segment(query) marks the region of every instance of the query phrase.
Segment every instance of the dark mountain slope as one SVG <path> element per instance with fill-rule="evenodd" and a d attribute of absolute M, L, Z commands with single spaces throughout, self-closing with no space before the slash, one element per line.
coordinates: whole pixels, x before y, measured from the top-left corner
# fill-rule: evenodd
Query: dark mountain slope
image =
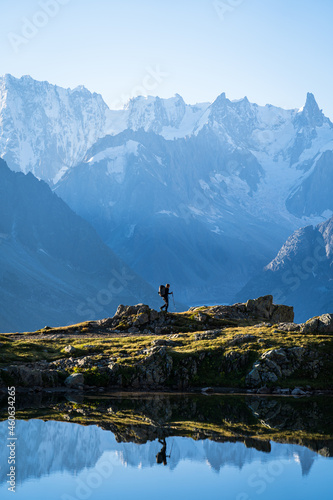
<path fill-rule="evenodd" d="M 4 161 L 0 159 L 0 295 L 1 304 L 0 331 L 38 329 L 49 323 L 56 325 L 72 322 L 82 321 L 112 314 L 119 303 L 149 302 L 157 306 L 156 292 L 137 275 L 106 246 L 88 223 L 74 213 L 43 181 L 39 181 L 31 174 L 14 173 L 9 169 Z"/>
<path fill-rule="evenodd" d="M 333 216 L 327 221 L 316 226 L 308 226 L 298 230 L 290 236 L 277 255 L 263 270 L 260 274 L 251 279 L 237 296 L 235 300 L 241 300 L 245 297 L 258 295 L 266 293 L 273 294 L 275 301 L 293 305 L 295 310 L 295 321 L 303 321 L 312 316 L 320 315 L 333 310 Z"/>

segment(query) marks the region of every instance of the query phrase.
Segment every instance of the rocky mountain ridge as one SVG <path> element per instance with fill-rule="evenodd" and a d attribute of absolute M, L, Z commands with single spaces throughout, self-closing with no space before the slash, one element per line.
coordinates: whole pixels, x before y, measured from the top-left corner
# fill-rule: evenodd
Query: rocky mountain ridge
<path fill-rule="evenodd" d="M 119 306 L 114 317 L 64 328 L 47 328 L 21 337 L 15 334 L 9 334 L 1 337 L 3 355 L 1 360 L 0 377 L 1 385 L 9 385 L 13 379 L 16 385 L 54 387 L 61 385 L 82 391 L 84 387 L 95 386 L 131 390 L 187 390 L 209 386 L 241 388 L 260 393 L 292 394 L 301 395 L 317 388 L 332 390 L 329 374 L 332 365 L 333 315 L 327 314 L 302 324 L 293 323 L 293 308 L 282 305 L 274 305 L 272 296 L 264 296 L 241 305 L 194 308 L 184 313 L 160 313 L 143 304 L 132 306 Z M 27 363 L 20 353 L 20 342 L 29 340 L 32 350 L 37 349 L 34 358 L 37 362 Z M 17 360 L 17 365 L 9 362 L 13 359 Z"/>
<path fill-rule="evenodd" d="M 260 273 L 253 277 L 240 293 L 236 295 L 236 300 L 241 300 L 249 295 L 256 295 L 265 292 L 272 293 L 279 301 L 292 303 L 297 311 L 297 321 L 304 321 L 311 315 L 323 314 L 328 310 L 332 310 L 333 292 L 333 216 L 326 221 L 315 226 L 307 226 L 296 231 L 290 236 L 274 258 Z"/>

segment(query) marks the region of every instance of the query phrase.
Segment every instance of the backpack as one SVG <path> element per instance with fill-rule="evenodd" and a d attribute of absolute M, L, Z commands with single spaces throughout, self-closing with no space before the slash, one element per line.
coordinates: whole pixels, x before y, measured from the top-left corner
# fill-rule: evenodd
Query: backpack
<path fill-rule="evenodd" d="M 158 292 L 161 297 L 164 297 L 165 295 L 166 289 L 164 285 L 160 285 L 159 288 L 159 292 Z"/>

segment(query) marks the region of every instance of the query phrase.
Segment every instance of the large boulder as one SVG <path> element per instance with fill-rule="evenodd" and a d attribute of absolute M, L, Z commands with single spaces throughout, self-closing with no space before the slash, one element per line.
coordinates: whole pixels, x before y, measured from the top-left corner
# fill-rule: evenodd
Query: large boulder
<path fill-rule="evenodd" d="M 247 311 L 250 316 L 257 317 L 266 318 L 264 319 L 270 320 L 274 309 L 273 302 L 273 295 L 265 295 L 267 296 L 260 297 L 256 299 L 251 299 L 246 302 L 245 305 Z"/>
<path fill-rule="evenodd" d="M 149 327 L 154 328 L 156 322 L 161 323 L 165 322 L 165 315 L 163 316 L 154 309 L 150 309 L 148 305 L 142 304 L 131 305 L 129 306 L 120 304 L 115 314 L 112 318 L 108 318 L 97 321 L 96 324 L 104 328 L 115 328 L 128 329 L 133 328 L 132 333 L 139 333 L 141 327 Z"/>
<path fill-rule="evenodd" d="M 64 383 L 65 383 L 66 386 L 70 388 L 75 387 L 82 386 L 84 383 L 84 375 L 81 373 L 76 373 L 67 377 Z"/>
<path fill-rule="evenodd" d="M 267 383 L 276 383 L 279 379 L 287 377 L 293 374 L 301 365 L 305 356 L 310 353 L 303 347 L 294 347 L 287 349 L 282 348 L 276 349 L 272 349 L 262 354 L 258 361 L 254 363 L 251 370 L 246 377 L 246 384 L 253 387 L 261 386 Z"/>
<path fill-rule="evenodd" d="M 293 322 L 294 318 L 294 314 L 293 307 L 274 304 L 272 295 L 267 295 L 255 299 L 251 299 L 244 303 L 239 303 L 228 306 L 221 305 L 211 307 L 210 312 L 217 318 L 222 319 L 226 318 L 235 319 L 251 319 L 275 323 L 282 322 L 286 323 Z"/>
<path fill-rule="evenodd" d="M 301 332 L 306 334 L 308 333 L 331 334 L 333 333 L 333 314 L 328 314 L 328 313 L 320 316 L 309 319 L 308 321 L 301 326 Z"/>
<path fill-rule="evenodd" d="M 294 314 L 293 307 L 284 305 L 279 305 L 273 304 L 273 295 L 267 295 L 254 299 L 248 300 L 245 305 L 248 313 L 251 317 L 255 317 L 262 318 L 274 323 L 283 322 L 293 322 L 294 318 Z"/>

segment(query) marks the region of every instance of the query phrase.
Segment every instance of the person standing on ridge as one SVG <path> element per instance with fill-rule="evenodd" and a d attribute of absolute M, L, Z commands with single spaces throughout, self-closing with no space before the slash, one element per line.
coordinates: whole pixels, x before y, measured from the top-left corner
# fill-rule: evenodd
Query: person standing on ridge
<path fill-rule="evenodd" d="M 171 292 L 169 291 L 170 287 L 170 284 L 166 284 L 165 287 L 162 285 L 161 284 L 159 293 L 161 297 L 162 297 L 165 303 L 164 305 L 160 307 L 161 312 L 164 308 L 166 313 L 168 311 L 169 301 L 169 297 L 168 297 L 171 293 L 173 296 L 173 292 Z"/>

